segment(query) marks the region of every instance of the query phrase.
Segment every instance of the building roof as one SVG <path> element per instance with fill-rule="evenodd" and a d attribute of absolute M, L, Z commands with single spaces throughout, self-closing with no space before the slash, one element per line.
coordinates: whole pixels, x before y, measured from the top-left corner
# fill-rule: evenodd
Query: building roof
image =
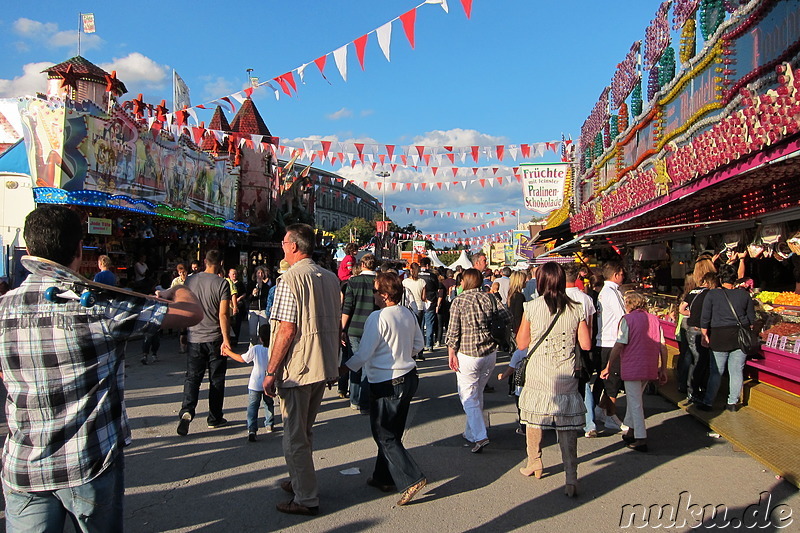
<path fill-rule="evenodd" d="M 54 78 L 61 77 L 62 73 L 66 72 L 69 66 L 72 65 L 72 72 L 77 75 L 82 79 L 104 83 L 106 83 L 106 77 L 111 74 L 81 56 L 75 56 L 63 62 L 48 68 L 41 72 L 47 73 L 49 78 Z M 121 95 L 126 93 L 127 89 L 121 81 L 115 80 L 115 87 Z"/>
<path fill-rule="evenodd" d="M 215 110 L 211 120 L 208 126 L 208 129 L 221 131 L 230 131 L 231 127 L 220 105 L 218 105 Z M 225 141 L 224 146 L 219 143 L 213 135 L 207 135 L 203 140 L 201 149 L 205 151 L 213 151 L 211 150 L 221 151 L 225 150 L 227 145 L 227 140 Z"/>
<path fill-rule="evenodd" d="M 244 102 L 231 123 L 231 131 L 239 133 L 262 135 L 271 137 L 271 134 L 263 119 L 250 98 L 247 98 Z"/>

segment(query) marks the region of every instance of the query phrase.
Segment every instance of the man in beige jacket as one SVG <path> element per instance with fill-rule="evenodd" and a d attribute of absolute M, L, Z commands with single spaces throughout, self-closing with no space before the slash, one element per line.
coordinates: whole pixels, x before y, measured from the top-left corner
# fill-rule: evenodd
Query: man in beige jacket
<path fill-rule="evenodd" d="M 284 431 L 283 446 L 290 479 L 281 483 L 281 488 L 294 495 L 290 501 L 276 505 L 279 511 L 290 514 L 315 515 L 319 512 L 318 489 L 312 454 L 311 429 L 323 397 L 325 385 L 338 379 L 341 313 L 339 281 L 335 274 L 320 267 L 311 260 L 315 244 L 315 236 L 312 228 L 304 224 L 288 225 L 282 246 L 286 260 L 292 267 L 281 277 L 276 289 L 270 322 L 272 328 L 271 351 L 267 371 L 263 384 L 265 393 L 270 396 L 280 395 Z"/>

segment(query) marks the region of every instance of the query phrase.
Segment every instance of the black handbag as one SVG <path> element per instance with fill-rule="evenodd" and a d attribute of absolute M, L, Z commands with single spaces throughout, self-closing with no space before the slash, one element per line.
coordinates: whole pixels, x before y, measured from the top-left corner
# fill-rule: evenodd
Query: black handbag
<path fill-rule="evenodd" d="M 497 301 L 494 295 L 490 294 L 493 304 L 493 311 L 490 317 L 489 326 L 489 332 L 492 339 L 501 347 L 506 346 L 509 340 L 509 332 L 510 330 L 509 325 L 506 321 L 501 319 L 498 315 Z"/>
<path fill-rule="evenodd" d="M 751 327 L 742 324 L 724 288 L 723 287 L 722 291 L 738 324 L 737 339 L 739 348 L 744 352 L 746 356 L 752 356 L 757 354 L 760 350 L 760 342 L 757 336 L 753 334 Z"/>
<path fill-rule="evenodd" d="M 549 325 L 547 329 L 528 353 L 526 357 L 522 359 L 515 370 L 513 378 L 515 386 L 520 387 L 524 386 L 526 377 L 525 378 L 527 365 L 531 356 L 536 350 L 552 330 L 559 317 L 563 314 L 564 310 L 563 309 L 557 313 Z"/>

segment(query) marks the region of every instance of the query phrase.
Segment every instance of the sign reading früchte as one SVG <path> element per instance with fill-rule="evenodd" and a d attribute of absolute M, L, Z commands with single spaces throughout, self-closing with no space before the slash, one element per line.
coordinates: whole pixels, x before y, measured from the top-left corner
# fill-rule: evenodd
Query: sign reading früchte
<path fill-rule="evenodd" d="M 539 214 L 545 215 L 562 207 L 564 200 L 564 188 L 568 165 L 564 163 L 556 164 L 522 164 L 519 171 L 522 179 L 524 203 L 526 208 Z"/>

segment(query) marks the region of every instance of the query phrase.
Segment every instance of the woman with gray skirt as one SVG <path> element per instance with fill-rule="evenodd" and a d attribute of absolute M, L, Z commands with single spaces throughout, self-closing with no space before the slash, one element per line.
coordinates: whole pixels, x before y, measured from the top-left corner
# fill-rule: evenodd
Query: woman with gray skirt
<path fill-rule="evenodd" d="M 523 318 L 516 338 L 519 349 L 531 350 L 525 374 L 526 378 L 519 400 L 521 422 L 526 426 L 527 465 L 519 470 L 523 475 L 541 478 L 543 471 L 541 447 L 542 430 L 556 429 L 566 476 L 565 495 L 572 497 L 577 496 L 577 434 L 584 428 L 586 408 L 578 390 L 578 369 L 580 362 L 575 354 L 576 340 L 583 350 L 591 349 L 590 333 L 585 321 L 583 306 L 567 297 L 565 273 L 561 266 L 552 261 L 542 266 L 537 277 L 537 290 L 540 296 L 525 304 Z"/>

